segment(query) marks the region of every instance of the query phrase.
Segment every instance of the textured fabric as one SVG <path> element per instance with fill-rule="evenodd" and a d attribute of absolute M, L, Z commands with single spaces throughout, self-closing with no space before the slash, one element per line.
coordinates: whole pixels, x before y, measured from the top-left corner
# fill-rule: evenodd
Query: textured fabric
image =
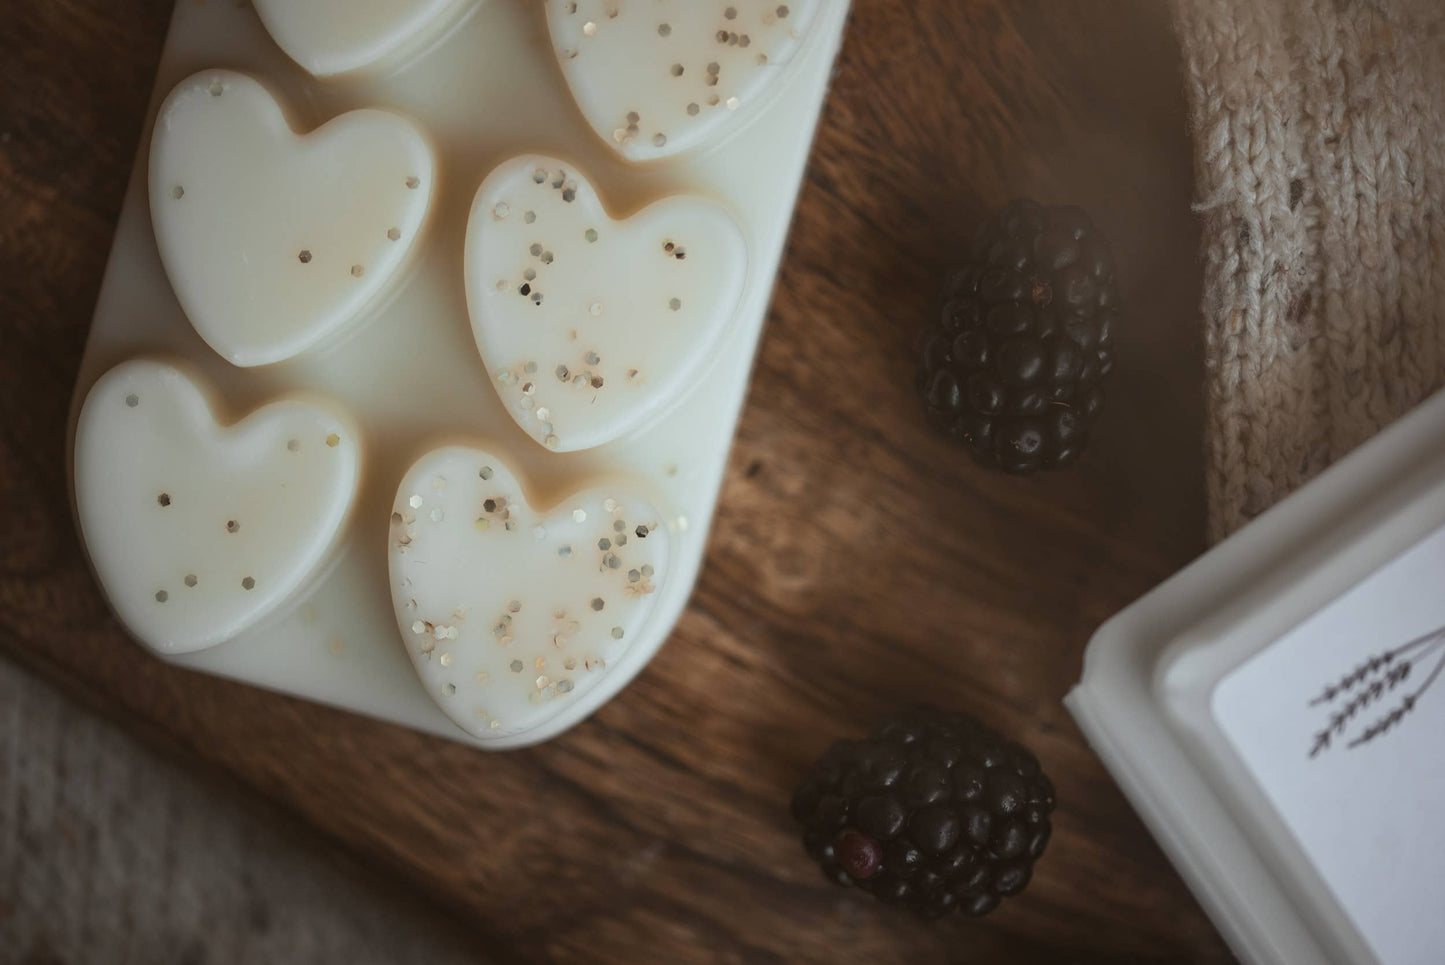
<path fill-rule="evenodd" d="M 1174 0 L 1194 129 L 1199 209 L 1204 219 L 1206 377 L 1207 381 L 1206 469 L 1211 541 L 1220 539 L 1293 490 L 1445 383 L 1445 1 L 1431 0 Z"/>
<path fill-rule="evenodd" d="M 477 960 L 459 929 L 430 910 L 387 891 L 370 878 L 336 867 L 315 845 L 279 829 L 97 719 L 75 708 L 47 687 L 0 660 L 0 965 L 199 965 L 227 963 L 389 965 L 408 961 L 450 965 Z"/>

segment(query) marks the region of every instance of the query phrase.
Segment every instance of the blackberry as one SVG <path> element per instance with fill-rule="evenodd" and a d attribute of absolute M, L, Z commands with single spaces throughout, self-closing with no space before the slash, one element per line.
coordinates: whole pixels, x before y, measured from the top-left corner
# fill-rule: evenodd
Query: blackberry
<path fill-rule="evenodd" d="M 1051 833 L 1050 815 L 1055 804 L 1053 787 L 1031 753 L 969 716 L 921 706 L 881 724 L 867 740 L 837 742 L 815 763 L 794 793 L 791 812 L 803 826 L 803 846 L 835 883 L 858 886 L 886 903 L 908 907 L 930 918 L 957 911 L 972 916 L 987 914 L 1006 896 L 1018 894 L 1029 882 L 1034 862 L 1043 854 Z"/>
<path fill-rule="evenodd" d="M 969 447 L 982 460 L 1014 473 L 1065 467 L 1078 457 L 1103 404 L 1102 381 L 1112 368 L 1119 305 L 1109 247 L 1083 210 L 1072 206 L 1043 207 L 1031 200 L 1014 201 L 981 227 L 972 244 L 969 261 L 950 278 L 939 318 L 921 334 L 917 386 L 934 425 Z"/>

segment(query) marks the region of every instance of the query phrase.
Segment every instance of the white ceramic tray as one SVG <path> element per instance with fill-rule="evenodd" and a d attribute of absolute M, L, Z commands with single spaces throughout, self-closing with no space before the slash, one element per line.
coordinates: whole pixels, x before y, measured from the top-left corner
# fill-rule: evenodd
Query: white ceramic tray
<path fill-rule="evenodd" d="M 257 0 L 257 4 L 182 0 L 177 5 L 159 69 L 153 107 L 124 205 L 78 381 L 70 433 L 73 452 L 83 400 L 104 374 L 130 359 L 167 359 L 200 387 L 222 423 L 237 419 L 279 397 L 300 397 L 320 403 L 320 411 L 306 410 L 305 417 L 317 419 L 315 441 L 307 434 L 305 446 L 324 438 L 341 458 L 355 461 L 355 499 L 332 544 L 317 536 L 309 546 L 328 550 L 306 579 L 238 633 L 211 627 L 225 641 L 203 649 L 191 649 L 206 636 L 198 633 L 178 644 L 147 622 L 154 615 L 129 605 L 116 607 L 132 632 L 174 664 L 322 702 L 491 749 L 519 746 L 549 738 L 585 718 L 637 674 L 664 640 L 685 605 L 700 565 L 721 478 L 809 149 L 847 17 L 846 0 L 763 8 L 759 3 L 695 4 L 681 0 L 584 0 L 580 4 L 551 0 L 437 0 L 422 4 L 373 4 L 368 8 L 434 12 L 411 22 L 411 12 L 376 36 L 365 35 L 369 15 L 336 0 Z M 496 212 L 499 225 L 508 206 L 487 191 L 520 191 L 533 185 L 499 175 L 478 195 L 490 173 L 510 163 L 545 170 L 544 179 L 565 182 L 557 187 L 539 182 L 535 186 L 582 207 L 591 185 L 610 218 L 624 219 L 674 195 L 713 206 L 736 225 L 744 255 L 735 282 L 721 266 L 714 282 L 732 290 L 737 307 L 722 320 L 716 340 L 697 369 L 688 371 L 675 401 L 648 402 L 637 407 L 619 438 L 562 436 L 522 404 L 522 382 L 511 380 L 510 361 L 490 371 L 479 352 L 467 299 L 479 302 L 491 294 L 491 276 L 481 283 L 481 272 L 493 270 L 507 252 L 489 254 L 484 239 L 469 237 L 468 224 L 475 200 L 481 217 Z M 162 100 L 182 81 L 192 77 L 190 108 L 178 94 L 165 123 L 186 121 L 185 109 L 204 110 L 207 94 L 232 108 L 251 96 L 250 78 L 260 82 L 298 134 L 308 132 L 347 112 L 371 108 L 391 112 L 412 123 L 431 152 L 433 170 L 405 178 L 410 195 L 398 185 L 398 221 L 386 235 L 398 248 L 375 243 L 380 259 L 395 256 L 402 263 L 396 280 L 366 300 L 358 320 L 319 334 L 314 343 L 286 345 L 276 361 L 251 345 L 228 343 L 235 331 L 223 305 L 212 318 L 195 307 L 231 281 L 213 264 L 186 277 L 193 283 L 186 301 L 198 323 L 190 324 L 165 269 L 188 260 L 204 260 L 207 231 L 226 232 L 232 229 L 209 212 L 182 225 L 165 210 L 167 261 L 164 267 L 152 222 L 151 203 L 204 204 L 217 167 L 236 161 L 237 153 L 198 147 L 151 157 L 153 129 Z M 590 564 L 605 576 L 608 562 L 592 544 L 596 526 L 624 522 L 639 554 L 638 519 L 625 519 L 627 507 L 611 497 L 631 493 L 655 536 L 653 556 L 626 563 L 618 580 L 655 563 L 667 570 L 644 607 L 633 607 L 627 640 L 611 646 L 604 670 L 601 652 L 569 655 L 566 684 L 558 686 L 560 667 L 549 668 L 550 679 L 528 663 L 517 679 L 499 682 L 515 688 L 523 678 L 547 681 L 547 705 L 506 721 L 476 704 L 486 672 L 468 670 L 461 693 L 449 680 L 448 632 L 455 641 L 462 616 L 443 626 L 439 618 L 409 620 L 406 611 L 418 565 L 458 550 L 425 528 L 441 515 L 442 502 L 470 517 L 486 515 L 469 504 L 505 482 L 514 508 L 523 498 L 539 509 L 534 517 L 526 507 L 518 518 L 557 558 L 572 547 L 560 544 L 572 530 Z M 584 40 L 602 44 L 613 27 L 644 17 L 657 19 L 656 42 L 667 42 L 670 28 L 663 15 L 673 8 L 678 22 L 697 22 L 700 8 L 715 6 L 723 18 L 717 41 L 728 57 L 739 57 L 739 34 L 727 35 L 728 22 L 741 17 L 811 17 L 779 62 L 768 64 L 769 80 L 750 90 L 746 104 L 731 96 L 704 109 L 735 113 L 719 131 L 686 134 L 683 123 L 698 113 L 691 97 L 703 98 L 716 81 L 717 65 L 674 64 L 670 74 L 702 92 L 677 98 L 674 142 L 650 133 L 649 118 L 617 128 L 607 139 L 607 100 L 664 83 L 652 76 L 658 54 L 650 46 L 633 58 L 628 50 L 610 52 L 621 68 L 586 76 L 586 60 L 572 53 Z M 78 510 L 94 562 L 111 568 L 110 584 L 101 579 L 114 600 L 126 569 L 123 563 L 97 561 L 95 548 L 108 537 L 123 557 L 133 544 L 141 568 L 155 562 L 145 554 L 151 519 L 180 519 L 179 515 L 146 516 L 184 507 L 184 487 L 208 480 L 203 498 L 216 501 L 212 490 L 225 484 L 230 472 L 225 460 L 197 450 L 191 462 L 207 465 L 178 473 L 178 495 L 145 496 L 129 529 L 110 533 L 111 520 L 132 510 L 110 503 Z M 103 406 L 97 404 L 94 430 L 82 426 L 82 439 L 107 434 L 120 443 L 82 446 L 87 455 L 76 468 L 89 480 L 100 478 L 141 444 L 130 437 L 124 411 L 101 418 Z M 467 575 L 476 585 L 505 578 L 522 579 L 538 598 L 573 578 L 548 570 L 548 562 L 526 553 L 488 557 L 482 572 Z M 137 599 L 148 605 L 153 597 L 170 614 L 213 584 L 181 569 L 142 587 Z M 414 471 L 417 501 L 432 500 L 413 514 L 403 479 L 418 458 L 443 446 L 466 447 Z M 312 203 L 312 193 L 328 188 L 324 180 L 268 208 L 280 220 Z M 651 283 L 633 258 L 614 279 L 622 296 Z M 425 622 L 424 640 L 442 640 L 443 647 L 421 651 L 409 640 L 417 668 L 409 660 L 405 632 Z M 240 570 L 227 576 L 228 593 L 250 602 L 266 587 L 249 577 L 249 587 L 234 578 Z M 444 492 L 434 470 L 447 459 L 463 480 Z M 264 27 L 257 10 L 264 14 L 287 49 L 323 76 L 314 76 L 285 54 Z M 308 270 L 325 266 L 321 250 L 300 249 L 296 260 Z M 232 163 L 225 179 L 244 179 L 256 173 L 248 155 L 245 163 Z M 699 264 L 682 297 L 708 283 L 709 265 Z M 410 559 L 395 553 L 416 528 L 423 531 Z M 498 613 L 474 618 L 476 635 L 495 628 Z M 450 692 L 473 701 L 465 708 L 438 709 Z M 87 481 L 80 503 L 96 502 L 105 487 Z M 147 170 L 153 164 L 162 195 L 148 200 Z M 104 388 L 123 401 L 137 394 L 117 380 Z M 349 154 L 338 147 L 328 164 L 343 175 Z M 267 293 L 238 286 L 237 300 L 267 298 Z M 627 344 L 644 352 L 652 343 L 634 331 Z M 580 6 L 578 17 L 549 34 L 548 15 L 564 22 Z M 371 231 L 358 217 L 349 217 L 345 231 Z M 474 629 L 465 625 L 455 648 L 460 655 Z M 153 456 L 168 466 L 185 464 L 182 455 Z M 518 207 L 504 228 L 533 214 Z M 131 403 L 132 414 L 145 411 L 151 396 Z M 349 469 L 326 483 L 346 488 Z M 681 253 L 658 250 L 657 257 L 681 260 Z M 374 158 L 377 170 L 387 171 L 388 157 Z M 590 276 L 607 284 L 605 265 Z M 173 386 L 175 381 L 153 380 L 137 384 Z M 358 285 L 364 280 L 358 264 L 351 272 Z M 414 153 L 395 163 L 416 166 Z M 297 425 L 291 412 L 277 424 Z M 579 236 L 568 251 L 587 247 Z M 237 141 L 237 151 L 249 150 L 249 141 Z M 287 431 L 263 425 L 261 434 Z M 359 71 L 356 65 L 375 58 L 377 62 Z M 550 506 L 557 511 L 544 520 L 541 511 Z M 130 575 L 137 586 L 151 577 Z M 574 99 L 568 79 L 583 93 Z M 348 216 L 373 210 L 362 204 Z M 356 30 L 331 29 L 344 21 Z M 180 182 L 195 178 L 188 194 Z M 598 672 L 586 682 L 595 658 Z M 434 702 L 421 680 L 440 697 Z M 227 361 L 207 340 L 238 363 Z M 227 519 L 233 535 L 240 523 Z M 430 203 L 413 203 L 426 193 Z M 506 264 L 504 275 L 520 267 Z M 192 524 L 175 527 L 182 535 Z"/>
<path fill-rule="evenodd" d="M 1432 965 L 1445 961 L 1445 878 L 1439 871 L 1445 852 L 1445 676 L 1445 394 L 1439 394 L 1106 624 L 1089 644 L 1082 681 L 1065 701 L 1084 732 L 1240 958 L 1251 965 Z"/>

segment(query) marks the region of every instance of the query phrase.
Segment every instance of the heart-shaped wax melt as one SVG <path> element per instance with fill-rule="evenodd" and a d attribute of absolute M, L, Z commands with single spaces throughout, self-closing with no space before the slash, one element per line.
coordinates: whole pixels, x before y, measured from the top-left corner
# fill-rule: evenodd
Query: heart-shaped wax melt
<path fill-rule="evenodd" d="M 530 731 L 563 714 L 576 721 L 590 708 L 589 694 L 649 632 L 648 619 L 668 575 L 669 533 L 651 502 L 624 484 L 604 484 L 578 492 L 544 511 L 533 508 L 514 474 L 495 455 L 467 446 L 434 450 L 412 466 L 400 486 L 392 513 L 388 547 L 393 600 L 402 636 L 423 685 L 442 710 L 465 731 L 481 739 L 507 738 Z"/>
<path fill-rule="evenodd" d="M 151 212 L 162 261 L 186 316 L 210 346 L 238 367 L 268 364 L 299 354 L 334 333 L 382 296 L 403 266 L 423 224 L 433 187 L 433 158 L 425 138 L 409 121 L 385 111 L 365 109 L 341 115 L 305 137 L 295 134 L 270 92 L 250 77 L 229 71 L 206 71 L 181 83 L 161 106 L 152 141 L 149 176 Z"/>
<path fill-rule="evenodd" d="M 747 257 L 743 235 L 727 212 L 713 202 L 681 195 L 653 203 L 624 221 L 610 219 L 589 182 L 576 169 L 549 157 L 527 156 L 508 161 L 489 175 L 475 197 L 468 226 L 465 257 L 467 299 L 477 346 L 509 414 L 539 443 L 559 451 L 583 450 L 609 442 L 664 411 L 696 380 L 734 315 L 744 285 Z"/>
<path fill-rule="evenodd" d="M 760 101 L 804 40 L 822 0 L 675 0 L 546 0 L 552 42 L 574 97 L 594 130 L 624 156 L 635 161 L 664 157 L 707 142 Z"/>
<path fill-rule="evenodd" d="M 342 416 L 315 402 L 285 399 L 265 405 L 234 425 L 219 426 L 205 394 L 182 371 L 161 362 L 134 359 L 109 371 L 91 388 L 77 421 L 74 452 L 75 493 L 82 534 L 99 580 L 115 610 L 135 637 L 155 651 L 183 654 L 229 640 L 283 605 L 325 560 L 347 516 L 357 487 L 360 455 L 357 437 Z"/>
<path fill-rule="evenodd" d="M 362 4 L 352 0 L 253 0 L 254 7 L 273 39 L 289 57 L 315 76 L 326 77 L 358 70 L 383 62 L 404 50 L 418 46 L 449 13 L 465 7 L 476 0 L 368 0 Z"/>

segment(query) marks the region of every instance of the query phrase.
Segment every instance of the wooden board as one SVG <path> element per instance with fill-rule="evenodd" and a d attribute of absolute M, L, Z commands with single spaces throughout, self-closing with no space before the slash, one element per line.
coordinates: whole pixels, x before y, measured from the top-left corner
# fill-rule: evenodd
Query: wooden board
<path fill-rule="evenodd" d="M 1061 707 L 1093 627 L 1203 549 L 1201 362 L 1190 156 L 1175 40 L 1157 0 L 858 0 L 800 205 L 701 581 L 675 636 L 643 675 L 591 721 L 543 748 L 494 756 L 334 711 L 166 667 L 126 641 L 92 586 L 69 515 L 63 439 L 69 396 L 169 14 L 170 0 L 62 0 L 16 6 L 0 16 L 0 335 L 0 494 L 0 650 L 165 749 L 262 795 L 459 919 L 498 960 L 528 962 L 1114 962 L 1124 959 L 1228 963 L 1229 954 Z M 982 212 L 1018 194 L 1085 205 L 1114 240 L 1128 315 L 1103 427 L 1078 468 L 1042 479 L 988 474 L 925 427 L 912 388 L 912 339 Z M 797 774 L 834 736 L 858 734 L 887 711 L 918 699 L 970 709 L 1036 750 L 1059 790 L 1055 837 L 1027 893 L 984 920 L 919 923 L 825 882 L 802 853 L 786 809 Z"/>

